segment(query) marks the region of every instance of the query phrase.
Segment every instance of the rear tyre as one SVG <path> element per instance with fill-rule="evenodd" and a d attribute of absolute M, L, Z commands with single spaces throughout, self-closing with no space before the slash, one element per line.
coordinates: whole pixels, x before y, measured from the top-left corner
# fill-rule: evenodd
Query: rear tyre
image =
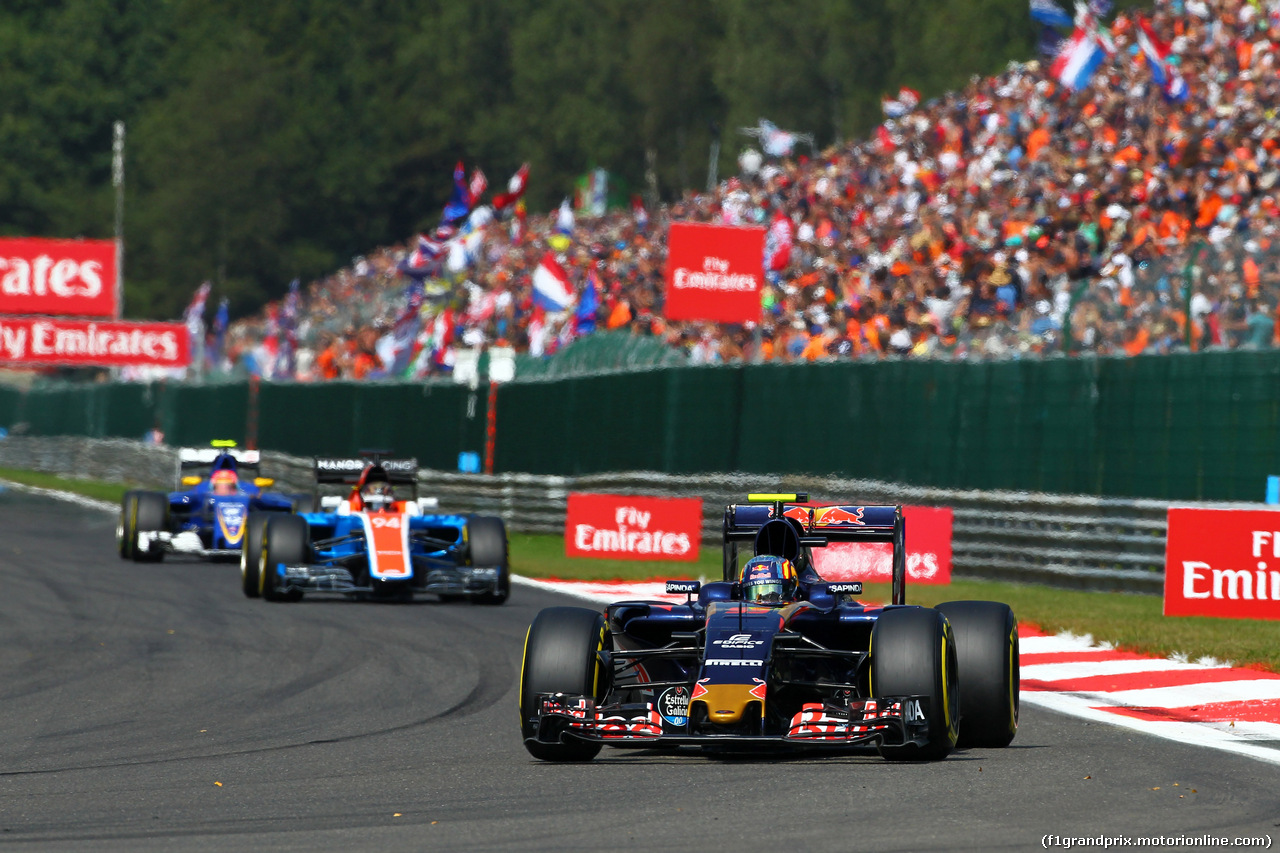
<path fill-rule="evenodd" d="M 157 544 L 146 550 L 142 550 L 138 545 L 138 534 L 142 532 L 160 532 L 168 529 L 168 516 L 169 506 L 167 494 L 158 492 L 139 491 L 133 494 L 133 512 L 130 547 L 132 559 L 136 562 L 161 562 L 165 554 Z"/>
<path fill-rule="evenodd" d="M 131 559 L 136 545 L 136 490 L 130 490 L 123 494 L 116 532 L 118 555 L 123 559 Z"/>
<path fill-rule="evenodd" d="M 960 701 L 963 717 L 958 747 L 1007 747 L 1017 733 L 1020 696 L 1020 667 L 1017 623 L 1013 612 L 1006 604 L 986 601 L 956 601 L 938 605 L 936 609 L 944 613 L 952 627 L 956 644 L 960 686 Z"/>
<path fill-rule="evenodd" d="M 920 707 L 929 723 L 927 741 L 922 747 L 914 744 L 882 746 L 878 750 L 885 759 L 907 761 L 930 761 L 944 759 L 955 746 L 958 738 L 959 704 L 956 650 L 950 626 L 943 614 L 931 608 L 887 609 L 878 619 L 872 631 L 871 646 L 871 693 L 875 698 L 910 695 L 921 696 Z"/>
<path fill-rule="evenodd" d="M 585 608 L 554 607 L 541 610 L 527 633 L 520 683 L 521 730 L 526 749 L 536 759 L 558 762 L 588 761 L 599 753 L 602 744 L 575 740 L 552 744 L 533 741 L 537 733 L 533 720 L 536 716 L 538 693 L 561 693 L 592 697 L 600 701 L 608 690 L 607 675 L 603 670 L 598 654 L 604 648 L 608 638 L 603 613 Z"/>
<path fill-rule="evenodd" d="M 246 597 L 257 598 L 261 596 L 260 563 L 264 528 L 271 515 L 267 513 L 256 513 L 250 513 L 246 521 L 245 538 L 242 546 L 240 563 L 242 580 L 242 590 Z"/>
<path fill-rule="evenodd" d="M 281 563 L 298 564 L 309 562 L 309 528 L 305 518 L 295 515 L 273 514 L 267 519 L 263 530 L 259 561 L 260 595 L 268 601 L 299 601 L 302 597 L 301 590 L 280 588 L 277 565 Z"/>
<path fill-rule="evenodd" d="M 508 562 L 508 543 L 504 522 L 498 517 L 472 516 L 467 523 L 469 562 L 473 568 L 497 568 L 497 578 L 494 590 L 472 597 L 473 604 L 502 605 L 510 595 L 510 572 Z"/>

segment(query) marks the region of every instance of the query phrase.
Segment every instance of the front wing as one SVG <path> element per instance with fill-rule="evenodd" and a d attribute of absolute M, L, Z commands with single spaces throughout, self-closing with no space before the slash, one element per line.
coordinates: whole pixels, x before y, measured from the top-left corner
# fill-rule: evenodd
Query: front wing
<path fill-rule="evenodd" d="M 478 568 L 461 566 L 441 560 L 431 560 L 429 566 L 423 566 L 424 560 L 419 559 L 415 561 L 415 574 L 421 572 L 425 577 L 411 577 L 393 584 L 398 591 L 411 594 L 474 596 L 498 592 L 499 572 L 498 568 Z M 293 564 L 277 564 L 277 589 L 284 593 L 294 590 L 306 593 L 333 593 L 356 596 L 373 594 L 389 589 L 390 585 L 359 584 L 349 570 L 339 565 Z"/>
<path fill-rule="evenodd" d="M 662 718 L 651 702 L 599 705 L 589 697 L 557 693 L 539 694 L 534 741 L 545 743 L 563 743 L 567 738 L 618 745 L 778 745 L 841 748 L 860 746 L 916 744 L 923 747 L 928 741 L 928 720 L 919 712 L 924 696 L 881 697 L 876 699 L 856 699 L 846 706 L 827 703 L 808 703 L 794 715 L 786 733 L 757 735 L 688 733 L 664 731 Z"/>

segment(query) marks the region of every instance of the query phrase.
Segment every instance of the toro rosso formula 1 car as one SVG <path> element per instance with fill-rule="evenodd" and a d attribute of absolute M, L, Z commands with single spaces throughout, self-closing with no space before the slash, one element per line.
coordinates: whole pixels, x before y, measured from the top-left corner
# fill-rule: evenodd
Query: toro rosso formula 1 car
<path fill-rule="evenodd" d="M 959 746 L 1004 747 L 1016 734 L 1019 708 L 1019 651 L 1016 619 L 1007 604 L 961 600 L 933 608 L 905 605 L 905 531 L 901 506 L 809 506 L 806 495 L 750 495 L 752 503 L 728 506 L 724 515 L 724 580 L 713 582 L 669 581 L 667 591 L 687 594 L 686 602 L 621 601 L 599 611 L 569 606 L 544 609 L 527 634 L 520 688 L 521 731 L 526 748 L 536 758 L 552 761 L 588 761 L 605 745 L 628 747 L 703 746 L 732 750 L 873 747 L 892 760 L 938 760 Z M 812 551 L 834 542 L 892 542 L 892 603 L 883 606 L 860 603 L 861 582 L 826 582 L 812 567 Z"/>
<path fill-rule="evenodd" d="M 262 491 L 275 483 L 272 479 L 260 477 L 260 458 L 257 450 L 237 450 L 233 441 L 215 441 L 212 448 L 184 448 L 179 451 L 179 490 L 168 494 L 150 491 L 129 491 L 123 498 L 117 530 L 118 552 L 122 558 L 143 562 L 161 561 L 166 554 L 185 554 L 203 558 L 236 558 L 240 556 L 248 518 L 251 513 L 290 514 L 294 508 L 293 497 Z"/>
<path fill-rule="evenodd" d="M 247 597 L 279 601 L 298 601 L 307 593 L 335 593 L 354 598 L 411 599 L 419 594 L 433 594 L 444 600 L 466 598 L 480 604 L 503 604 L 510 591 L 507 538 L 502 519 L 487 516 L 428 513 L 435 500 L 417 498 L 417 460 L 373 458 L 316 458 L 316 502 L 322 510 L 291 516 L 251 514 L 241 562 L 243 591 Z M 346 496 L 319 496 L 321 485 L 349 486 Z M 396 490 L 410 497 L 399 500 Z"/>

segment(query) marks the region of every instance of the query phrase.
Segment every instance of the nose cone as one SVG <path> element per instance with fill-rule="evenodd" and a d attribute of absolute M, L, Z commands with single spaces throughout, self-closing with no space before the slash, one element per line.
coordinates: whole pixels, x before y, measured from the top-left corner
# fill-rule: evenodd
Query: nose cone
<path fill-rule="evenodd" d="M 706 706 L 708 722 L 722 725 L 741 722 L 750 703 L 760 703 L 760 699 L 751 692 L 754 684 L 705 685 L 706 692 L 696 700 Z"/>

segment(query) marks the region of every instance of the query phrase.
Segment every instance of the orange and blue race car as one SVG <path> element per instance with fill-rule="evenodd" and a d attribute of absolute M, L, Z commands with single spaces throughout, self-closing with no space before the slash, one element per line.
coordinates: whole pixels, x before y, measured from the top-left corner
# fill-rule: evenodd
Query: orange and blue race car
<path fill-rule="evenodd" d="M 208 559 L 239 559 L 250 513 L 292 514 L 297 497 L 264 491 L 275 483 L 273 479 L 261 477 L 259 451 L 237 449 L 235 441 L 217 440 L 208 448 L 183 448 L 179 450 L 178 490 L 170 493 L 135 490 L 124 494 L 117 530 L 118 555 L 139 562 L 161 561 L 165 555 L 186 555 Z"/>
<path fill-rule="evenodd" d="M 548 762 L 592 759 L 604 745 L 620 747 L 698 746 L 732 751 L 873 748 L 890 760 L 938 760 L 957 747 L 1007 747 L 1018 729 L 1019 661 L 1017 621 L 1007 604 L 984 601 L 955 601 L 931 608 L 905 604 L 906 532 L 901 506 L 812 506 L 803 494 L 763 494 L 725 508 L 723 579 L 714 582 L 668 581 L 667 592 L 686 594 L 685 602 L 621 601 L 605 608 L 553 607 L 540 612 L 527 633 L 520 687 L 521 736 L 529 753 Z M 813 550 L 834 542 L 893 543 L 891 603 L 881 606 L 860 602 L 861 582 L 825 581 L 813 567 Z"/>
<path fill-rule="evenodd" d="M 246 543 L 241 560 L 243 591 L 247 597 L 294 602 L 311 593 L 334 593 L 350 598 L 410 599 L 425 593 L 447 600 L 467 599 L 480 604 L 504 604 L 510 593 L 510 573 L 505 526 L 499 517 L 434 512 L 435 500 L 417 496 L 417 460 L 386 458 L 376 452 L 368 458 L 315 458 L 317 511 L 288 516 L 265 514 L 250 516 Z M 320 496 L 322 485 L 344 488 L 347 494 Z"/>

